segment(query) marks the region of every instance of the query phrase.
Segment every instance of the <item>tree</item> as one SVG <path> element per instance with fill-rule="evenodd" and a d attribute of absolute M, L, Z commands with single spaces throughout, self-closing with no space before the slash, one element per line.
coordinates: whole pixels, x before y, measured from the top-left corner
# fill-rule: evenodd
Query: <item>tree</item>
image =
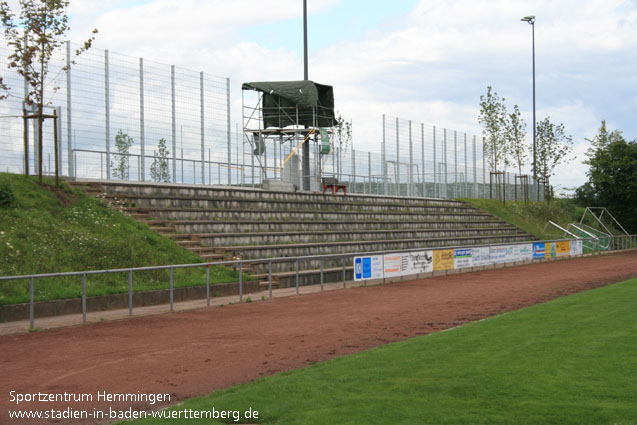
<path fill-rule="evenodd" d="M 564 124 L 560 124 L 556 125 L 551 122 L 549 115 L 537 124 L 536 135 L 536 170 L 537 176 L 546 182 L 554 175 L 554 171 L 557 166 L 563 163 L 568 163 L 572 159 L 566 158 L 572 150 L 572 137 L 565 134 Z"/>
<path fill-rule="evenodd" d="M 522 117 L 518 105 L 514 105 L 514 112 L 508 115 L 508 119 L 506 125 L 506 137 L 507 141 L 506 145 L 508 150 L 513 158 L 515 165 L 517 165 L 519 175 L 521 175 L 526 159 L 528 146 L 525 144 L 526 128 L 526 123 Z"/>
<path fill-rule="evenodd" d="M 150 168 L 151 177 L 153 181 L 160 182 L 170 182 L 170 176 L 168 162 L 169 151 L 167 149 L 166 145 L 166 141 L 164 138 L 160 138 L 158 145 L 158 151 L 156 152 L 154 160 Z"/>
<path fill-rule="evenodd" d="M 637 140 L 627 142 L 619 130 L 608 131 L 605 120 L 602 122 L 597 135 L 592 139 L 585 139 L 592 144 L 586 154 L 588 159 L 584 162 L 590 166 L 587 174 L 589 181 L 578 189 L 576 193 L 578 200 L 592 206 L 606 207 L 628 231 L 637 231 Z"/>
<path fill-rule="evenodd" d="M 0 100 L 6 99 L 8 96 L 9 88 L 4 82 L 2 77 L 0 77 Z"/>
<path fill-rule="evenodd" d="M 35 105 L 38 124 L 38 144 L 39 156 L 38 171 L 40 182 L 42 184 L 42 133 L 44 117 L 44 107 L 50 103 L 45 103 L 45 96 L 44 92 L 48 82 L 49 63 L 55 52 L 64 42 L 63 37 L 69 31 L 67 9 L 69 0 L 20 0 L 21 11 L 17 19 L 6 1 L 0 1 L 0 19 L 4 28 L 4 33 L 8 46 L 14 50 L 8 57 L 9 61 L 8 68 L 15 68 L 28 84 L 29 88 L 25 101 L 30 106 Z M 90 48 L 98 29 L 94 29 L 91 36 L 75 53 L 76 57 Z M 68 67 L 63 67 L 63 72 Z"/>
<path fill-rule="evenodd" d="M 115 159 L 111 164 L 113 168 L 113 176 L 122 180 L 129 180 L 129 155 L 130 147 L 134 144 L 134 139 L 120 129 L 115 137 L 115 145 L 118 153 L 114 155 Z"/>
<path fill-rule="evenodd" d="M 509 164 L 506 132 L 507 114 L 506 108 L 504 104 L 505 99 L 499 97 L 497 93 L 493 91 L 491 86 L 487 86 L 487 96 L 480 95 L 480 109 L 479 122 L 484 126 L 483 133 L 485 137 L 484 154 L 492 171 L 498 171 L 498 165 L 502 162 L 505 167 Z"/>

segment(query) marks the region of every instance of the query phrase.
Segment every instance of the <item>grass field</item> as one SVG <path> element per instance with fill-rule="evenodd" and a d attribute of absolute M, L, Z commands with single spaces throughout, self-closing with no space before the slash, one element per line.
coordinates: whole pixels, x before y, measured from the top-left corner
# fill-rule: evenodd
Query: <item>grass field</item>
<path fill-rule="evenodd" d="M 37 179 L 13 174 L 0 173 L 0 275 L 16 275 L 174 264 L 200 263 L 205 261 L 168 239 L 157 234 L 148 227 L 108 207 L 104 202 L 86 195 L 63 184 L 62 189 L 56 191 L 49 179 L 43 187 L 37 183 Z M 81 293 L 81 278 L 74 278 L 37 280 L 35 294 L 36 301 L 80 297 Z M 87 280 L 88 296 L 128 292 L 127 275 L 94 275 Z M 0 282 L 0 305 L 24 302 L 29 300 L 28 285 L 25 281 Z M 168 286 L 168 271 L 135 273 L 134 287 L 136 291 L 164 288 Z M 205 285 L 205 270 L 176 270 L 175 286 Z M 214 283 L 238 281 L 237 273 L 226 268 L 219 267 L 211 269 L 211 279 Z"/>
<path fill-rule="evenodd" d="M 574 295 L 463 326 L 455 329 L 384 346 L 354 355 L 336 359 L 299 370 L 283 373 L 188 401 L 172 410 L 246 410 L 250 407 L 259 412 L 259 420 L 251 422 L 273 424 L 612 424 L 636 424 L 637 418 L 637 278 L 624 282 Z M 147 420 L 131 422 L 136 425 L 161 423 L 180 424 L 217 423 L 209 420 Z M 233 418 L 218 423 L 234 423 Z"/>

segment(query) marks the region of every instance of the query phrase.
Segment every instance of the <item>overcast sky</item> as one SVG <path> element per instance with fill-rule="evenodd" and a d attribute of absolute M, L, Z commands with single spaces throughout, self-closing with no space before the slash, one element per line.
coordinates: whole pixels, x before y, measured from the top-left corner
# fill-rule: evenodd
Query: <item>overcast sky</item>
<path fill-rule="evenodd" d="M 490 84 L 505 100 L 510 109 L 518 103 L 532 133 L 531 26 L 519 19 L 527 15 L 535 15 L 537 99 L 538 121 L 549 115 L 554 123 L 563 123 L 573 138 L 577 159 L 569 166 L 561 167 L 553 182 L 569 188 L 586 182 L 586 167 L 581 162 L 588 145 L 584 138 L 593 136 L 604 118 L 612 129 L 620 129 L 630 141 L 637 136 L 637 0 L 396 0 L 309 0 L 309 79 L 334 86 L 337 111 L 353 121 L 355 149 L 378 151 L 382 113 L 481 135 L 478 122 L 479 98 Z M 99 28 L 96 47 L 231 78 L 233 116 L 238 118 L 241 101 L 240 84 L 245 81 L 303 79 L 302 0 L 100 0 L 71 0 L 71 41 L 81 42 L 93 27 Z"/>

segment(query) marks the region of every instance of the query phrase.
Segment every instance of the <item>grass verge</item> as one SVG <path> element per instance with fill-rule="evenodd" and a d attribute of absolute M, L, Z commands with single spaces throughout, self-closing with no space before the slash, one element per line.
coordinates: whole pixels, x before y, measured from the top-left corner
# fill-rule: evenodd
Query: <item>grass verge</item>
<path fill-rule="evenodd" d="M 503 204 L 500 200 L 490 199 L 463 198 L 462 200 L 512 224 L 521 229 L 541 239 L 547 239 L 562 238 L 564 233 L 551 226 L 544 229 L 549 219 L 563 227 L 575 222 L 579 222 L 586 208 L 579 206 L 572 199 L 554 199 L 548 204 L 544 202 L 531 202 L 527 203 L 516 201 L 508 201 Z M 592 226 L 596 223 L 586 223 Z"/>
<path fill-rule="evenodd" d="M 190 400 L 170 410 L 237 410 L 243 412 L 250 407 L 259 412 L 259 421 L 239 421 L 269 424 L 600 424 L 634 424 L 637 417 L 637 353 L 634 346 L 637 333 L 637 278 L 624 282 L 574 295 L 470 324 L 455 329 L 384 346 L 354 355 L 335 359 L 303 369 L 280 374 Z M 188 424 L 233 423 L 233 419 L 222 421 L 183 419 L 146 419 L 132 424 Z"/>
<path fill-rule="evenodd" d="M 158 265 L 199 263 L 204 262 L 200 257 L 182 248 L 168 238 L 159 235 L 148 227 L 108 207 L 103 201 L 87 196 L 63 183 L 61 189 L 55 188 L 48 179 L 42 187 L 37 183 L 37 179 L 13 174 L 0 173 L 0 187 L 3 195 L 0 204 L 0 276 L 108 269 Z M 37 280 L 35 287 L 35 300 L 40 301 L 81 297 L 81 277 Z M 87 281 L 87 295 L 92 296 L 128 292 L 128 280 L 125 274 L 90 276 Z M 153 271 L 134 274 L 134 289 L 138 291 L 168 288 L 169 271 Z M 25 302 L 29 300 L 27 281 L 0 282 L 0 305 Z M 205 269 L 175 270 L 175 286 L 179 287 L 205 284 Z M 239 274 L 222 266 L 211 269 L 211 282 L 216 283 L 237 281 Z"/>

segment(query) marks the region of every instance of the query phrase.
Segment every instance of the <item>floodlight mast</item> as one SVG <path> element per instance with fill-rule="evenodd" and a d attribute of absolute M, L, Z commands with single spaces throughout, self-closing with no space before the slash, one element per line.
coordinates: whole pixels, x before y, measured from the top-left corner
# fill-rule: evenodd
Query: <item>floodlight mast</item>
<path fill-rule="evenodd" d="M 537 182 L 536 151 L 536 100 L 535 77 L 535 54 L 534 31 L 534 24 L 536 20 L 535 15 L 528 15 L 520 20 L 529 23 L 532 27 L 532 64 L 533 86 L 533 165 L 533 176 L 535 181 Z"/>
<path fill-rule="evenodd" d="M 302 147 L 302 189 L 310 191 L 310 152 L 309 143 L 304 143 Z M 308 49 L 307 26 L 307 0 L 303 0 L 303 21 L 304 43 L 304 80 L 309 80 L 308 71 Z"/>

